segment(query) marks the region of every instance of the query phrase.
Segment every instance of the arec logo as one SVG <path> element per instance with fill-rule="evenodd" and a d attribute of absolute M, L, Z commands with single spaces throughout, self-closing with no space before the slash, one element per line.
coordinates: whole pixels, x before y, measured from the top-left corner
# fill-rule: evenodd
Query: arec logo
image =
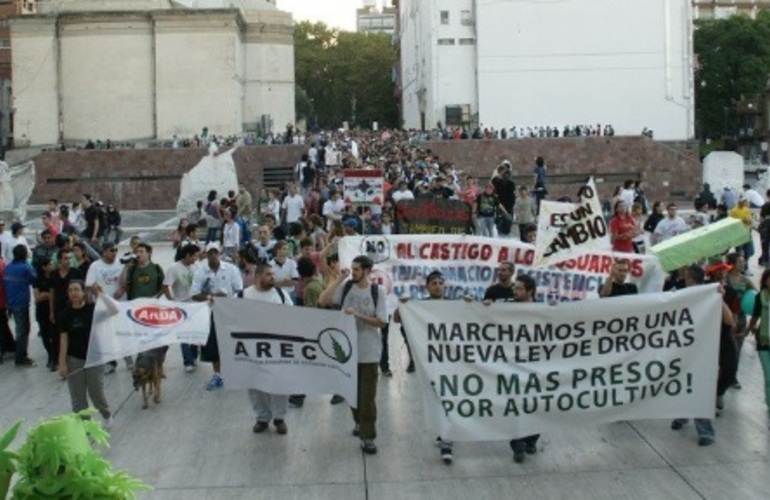
<path fill-rule="evenodd" d="M 136 309 L 129 309 L 127 312 L 129 319 L 143 326 L 158 328 L 174 326 L 185 321 L 187 317 L 187 313 L 183 309 L 174 307 L 154 306 L 144 306 Z"/>

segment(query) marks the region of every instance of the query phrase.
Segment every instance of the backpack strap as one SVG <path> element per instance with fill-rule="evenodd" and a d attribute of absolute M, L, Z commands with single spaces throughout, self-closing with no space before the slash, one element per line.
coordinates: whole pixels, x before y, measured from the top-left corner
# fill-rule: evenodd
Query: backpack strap
<path fill-rule="evenodd" d="M 370 289 L 374 305 L 376 311 L 379 294 L 379 289 L 376 283 L 371 283 Z"/>
<path fill-rule="evenodd" d="M 276 286 L 274 288 L 276 289 L 278 293 L 281 298 L 282 304 L 286 304 L 286 297 L 285 293 L 280 287 Z"/>
<path fill-rule="evenodd" d="M 376 309 L 379 296 L 379 289 L 376 283 L 371 283 L 370 288 L 371 297 L 372 297 L 375 309 Z M 340 303 L 340 307 L 342 307 L 345 299 L 348 294 L 352 288 L 353 282 L 349 280 L 345 284 L 344 286 Z"/>
<path fill-rule="evenodd" d="M 349 293 L 352 288 L 353 284 L 352 280 L 348 280 L 344 285 L 339 306 L 342 308 L 346 297 Z"/>

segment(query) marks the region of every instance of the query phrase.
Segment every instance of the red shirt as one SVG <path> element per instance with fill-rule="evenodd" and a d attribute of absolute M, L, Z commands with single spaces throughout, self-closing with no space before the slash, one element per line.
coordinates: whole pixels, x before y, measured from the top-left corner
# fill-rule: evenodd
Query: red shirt
<path fill-rule="evenodd" d="M 634 218 L 629 215 L 614 216 L 610 222 L 610 233 L 612 236 L 612 247 L 614 251 L 633 253 L 634 251 L 632 240 L 633 238 L 631 235 L 636 228 L 637 227 Z"/>

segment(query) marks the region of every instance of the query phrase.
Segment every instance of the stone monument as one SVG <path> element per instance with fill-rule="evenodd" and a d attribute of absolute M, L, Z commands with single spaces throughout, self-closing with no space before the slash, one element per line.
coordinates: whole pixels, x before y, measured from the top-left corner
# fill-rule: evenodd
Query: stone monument
<path fill-rule="evenodd" d="M 713 151 L 703 161 L 703 183 L 709 183 L 712 191 L 719 201 L 719 199 L 725 187 L 729 186 L 733 191 L 740 192 L 744 183 L 745 176 L 744 171 L 744 160 L 742 156 L 737 153 L 729 151 Z"/>
<path fill-rule="evenodd" d="M 196 201 L 206 202 L 210 190 L 217 190 L 218 199 L 226 197 L 229 190 L 233 190 L 237 192 L 238 186 L 237 174 L 233 156 L 240 144 L 222 153 L 218 153 L 218 148 L 212 144 L 207 155 L 202 158 L 199 163 L 183 176 L 181 181 L 180 194 L 177 204 L 176 212 L 179 217 L 187 217 L 196 207 Z"/>
<path fill-rule="evenodd" d="M 35 185 L 35 166 L 33 162 L 29 161 L 16 166 L 10 167 L 7 163 L 0 161 L 0 218 L 7 220 L 25 221 L 27 204 Z"/>

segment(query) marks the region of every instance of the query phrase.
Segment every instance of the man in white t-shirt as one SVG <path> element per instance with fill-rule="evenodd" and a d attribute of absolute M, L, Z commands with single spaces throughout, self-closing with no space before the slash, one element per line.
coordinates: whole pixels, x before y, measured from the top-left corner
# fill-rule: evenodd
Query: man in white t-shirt
<path fill-rule="evenodd" d="M 288 429 L 284 419 L 287 411 L 288 403 L 288 395 L 271 394 L 258 389 L 249 389 L 248 394 L 257 421 L 253 427 L 253 433 L 261 433 L 268 429 L 270 421 L 272 420 L 278 434 L 285 435 Z M 275 272 L 271 266 L 260 263 L 255 270 L 255 284 L 245 289 L 242 294 L 243 299 L 259 301 L 290 306 L 294 305 L 290 297 L 276 286 Z"/>
<path fill-rule="evenodd" d="M 200 252 L 200 247 L 192 244 L 187 244 L 180 248 L 179 253 L 179 260 L 169 267 L 164 277 L 162 288 L 162 293 L 167 299 L 179 302 L 187 302 L 191 300 L 191 292 L 197 259 Z M 182 354 L 185 373 L 190 373 L 194 371 L 198 354 L 198 345 L 183 343 L 180 345 Z"/>
<path fill-rule="evenodd" d="M 27 249 L 28 255 L 32 254 L 29 243 L 24 235 L 24 229 L 26 226 L 19 222 L 14 222 L 11 226 L 10 237 L 6 237 L 5 241 L 3 241 L 2 250 L 2 257 L 6 263 L 11 263 L 13 259 L 12 250 L 18 245 L 24 245 Z"/>
<path fill-rule="evenodd" d="M 287 225 L 294 222 L 297 222 L 300 217 L 304 214 L 305 206 L 303 197 L 298 192 L 296 185 L 291 185 L 289 188 L 289 193 L 285 198 L 282 204 L 282 207 L 285 213 L 283 219 Z"/>
<path fill-rule="evenodd" d="M 295 291 L 296 284 L 299 279 L 299 275 L 297 269 L 296 261 L 288 256 L 289 252 L 287 241 L 278 241 L 274 248 L 274 259 L 269 263 L 275 274 L 275 283 L 288 295 L 293 296 Z"/>
<path fill-rule="evenodd" d="M 90 265 L 86 276 L 85 283 L 87 288 L 91 293 L 91 297 L 95 299 L 94 287 L 98 286 L 106 295 L 115 299 L 119 300 L 124 294 L 120 287 L 120 277 L 123 271 L 124 265 L 119 262 L 117 258 L 118 247 L 112 242 L 105 242 L 102 246 L 102 258 L 94 262 Z M 110 374 L 114 372 L 117 364 L 114 360 L 105 365 L 105 374 Z M 131 356 L 126 356 L 124 359 L 127 370 L 133 371 L 133 360 Z"/>
<path fill-rule="evenodd" d="M 651 237 L 651 241 L 653 245 L 660 243 L 680 234 L 684 233 L 690 230 L 690 227 L 683 218 L 677 215 L 678 206 L 674 203 L 669 203 L 667 207 L 667 216 L 658 223 Z"/>
<path fill-rule="evenodd" d="M 408 189 L 408 185 L 405 180 L 401 180 L 398 185 L 398 190 L 393 193 L 392 197 L 394 204 L 402 200 L 414 200 L 414 194 Z"/>
<path fill-rule="evenodd" d="M 331 191 L 330 199 L 325 202 L 322 209 L 322 214 L 327 220 L 327 228 L 328 230 L 331 226 L 332 221 L 341 220 L 345 210 L 345 203 L 339 190 Z"/>
<path fill-rule="evenodd" d="M 4 220 L 0 219 L 0 251 L 2 252 L 0 256 L 6 263 L 10 263 L 12 261 L 5 258 L 6 253 L 6 249 L 10 248 L 12 252 L 13 244 L 13 238 L 9 230 L 6 229 L 6 225 Z"/>

